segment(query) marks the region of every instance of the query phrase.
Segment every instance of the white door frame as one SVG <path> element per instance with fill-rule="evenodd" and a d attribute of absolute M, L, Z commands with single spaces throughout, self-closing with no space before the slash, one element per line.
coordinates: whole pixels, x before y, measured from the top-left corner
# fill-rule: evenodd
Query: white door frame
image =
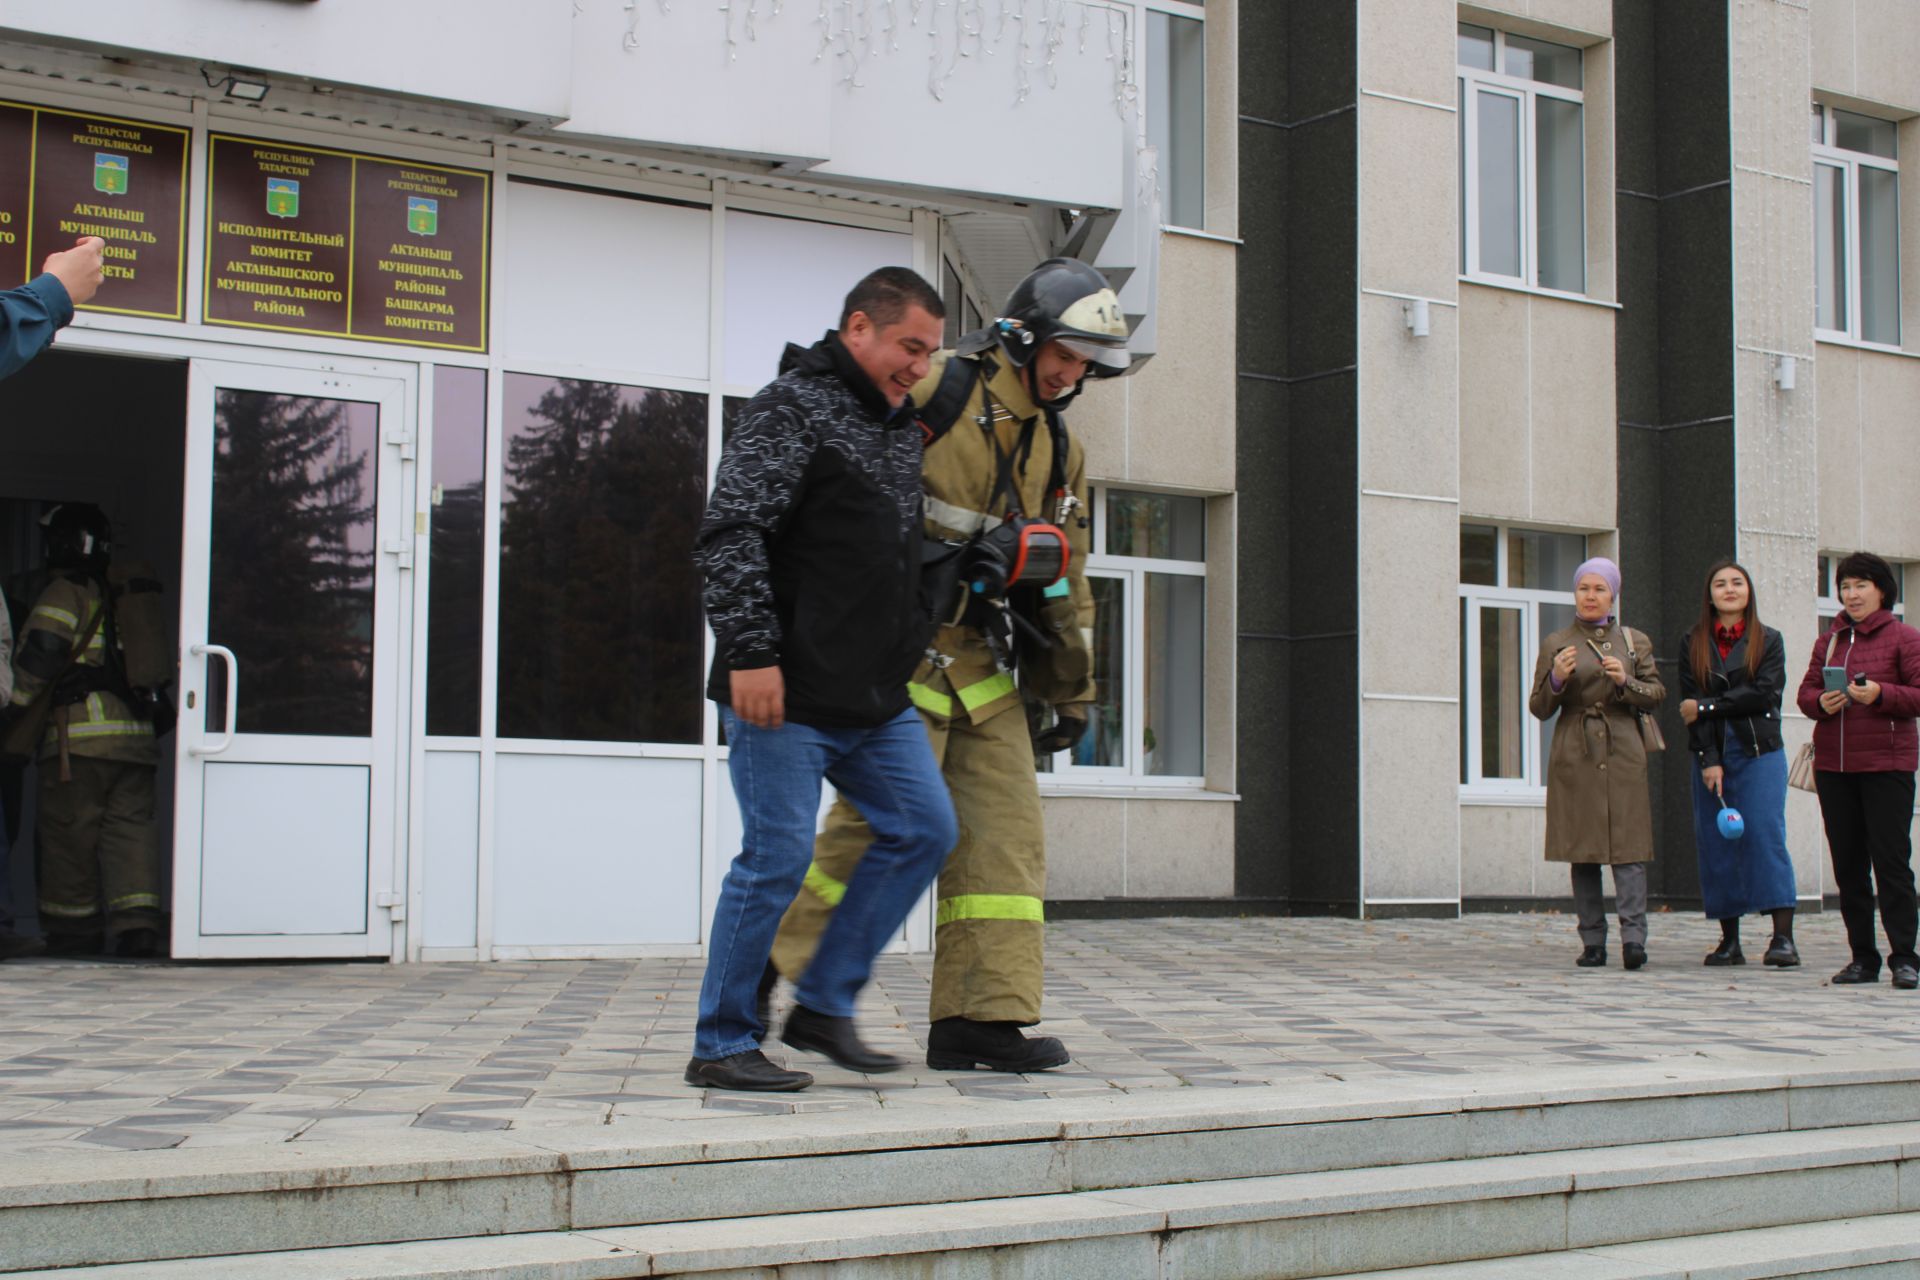
<path fill-rule="evenodd" d="M 187 413 L 187 459 L 183 514 L 180 679 L 181 718 L 176 738 L 177 783 L 173 899 L 173 955 L 182 958 L 232 958 L 404 956 L 410 742 L 412 593 L 405 577 L 413 556 L 418 370 L 413 364 L 348 361 L 283 352 L 218 351 L 223 360 L 191 351 Z M 212 503 L 213 409 L 215 386 L 378 403 L 380 414 L 375 504 L 373 725 L 364 749 L 354 739 L 241 734 L 224 742 L 219 727 L 206 726 L 204 705 L 188 708 L 186 699 L 204 700 L 209 664 L 217 660 L 218 636 L 207 636 Z M 302 935 L 202 935 L 201 860 L 206 764 L 210 755 L 232 762 L 365 764 L 369 770 L 369 859 L 364 933 Z"/>

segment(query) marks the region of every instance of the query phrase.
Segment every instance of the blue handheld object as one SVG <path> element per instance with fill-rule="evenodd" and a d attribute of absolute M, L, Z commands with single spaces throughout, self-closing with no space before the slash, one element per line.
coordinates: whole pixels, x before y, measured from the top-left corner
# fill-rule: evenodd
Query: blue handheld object
<path fill-rule="evenodd" d="M 1722 808 L 1716 819 L 1717 829 L 1722 837 L 1729 840 L 1740 840 L 1744 835 L 1744 819 L 1738 810 L 1726 806 L 1722 799 Z"/>

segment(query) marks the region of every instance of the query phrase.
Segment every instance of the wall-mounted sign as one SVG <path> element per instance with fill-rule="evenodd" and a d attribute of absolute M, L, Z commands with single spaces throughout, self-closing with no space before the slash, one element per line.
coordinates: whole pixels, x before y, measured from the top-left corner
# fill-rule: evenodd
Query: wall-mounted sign
<path fill-rule="evenodd" d="M 184 237 L 189 133 L 185 129 L 0 102 L 0 288 L 14 287 L 35 275 L 47 255 L 71 247 L 81 236 L 100 236 L 105 242 L 105 281 L 86 310 L 178 320 L 184 318 Z"/>
<path fill-rule="evenodd" d="M 204 319 L 208 323 L 474 351 L 486 347 L 491 177 L 483 173 L 271 141 L 215 135 L 209 143 Z"/>

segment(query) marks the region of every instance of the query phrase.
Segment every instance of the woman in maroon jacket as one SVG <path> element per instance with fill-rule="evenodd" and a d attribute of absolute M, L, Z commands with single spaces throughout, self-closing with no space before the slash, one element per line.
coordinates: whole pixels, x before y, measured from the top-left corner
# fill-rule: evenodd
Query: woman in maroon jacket
<path fill-rule="evenodd" d="M 1915 771 L 1920 762 L 1914 717 L 1920 716 L 1920 632 L 1893 617 L 1890 608 L 1898 593 L 1890 566 L 1877 555 L 1859 551 L 1841 560 L 1836 573 L 1844 611 L 1816 643 L 1796 702 L 1815 723 L 1815 780 L 1853 960 L 1831 979 L 1836 984 L 1877 983 L 1881 964 L 1873 920 L 1876 881 L 1881 919 L 1888 937 L 1893 986 L 1902 989 L 1920 988 L 1920 956 L 1916 956 L 1916 893 L 1909 838 L 1915 798 Z M 1822 668 L 1830 666 L 1845 670 L 1845 688 L 1826 691 Z"/>

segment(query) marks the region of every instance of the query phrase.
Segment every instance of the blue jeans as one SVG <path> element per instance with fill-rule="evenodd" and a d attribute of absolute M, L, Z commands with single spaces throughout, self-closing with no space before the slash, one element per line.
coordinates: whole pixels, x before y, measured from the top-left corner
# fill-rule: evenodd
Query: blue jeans
<path fill-rule="evenodd" d="M 795 994 L 798 1005 L 834 1018 L 852 1016 L 857 994 L 869 979 L 873 960 L 899 929 L 915 902 L 935 879 L 959 835 L 952 804 L 919 714 L 910 708 L 885 724 L 871 729 L 822 729 L 790 722 L 775 730 L 756 728 L 723 707 L 731 776 L 743 823 L 743 845 L 723 881 L 709 936 L 709 957 L 700 995 L 693 1056 L 711 1060 L 757 1048 L 765 1032 L 755 1009 L 758 984 L 769 960 L 773 939 L 811 864 L 824 777 L 859 810 L 873 831 L 873 842 L 858 864 Z"/>

